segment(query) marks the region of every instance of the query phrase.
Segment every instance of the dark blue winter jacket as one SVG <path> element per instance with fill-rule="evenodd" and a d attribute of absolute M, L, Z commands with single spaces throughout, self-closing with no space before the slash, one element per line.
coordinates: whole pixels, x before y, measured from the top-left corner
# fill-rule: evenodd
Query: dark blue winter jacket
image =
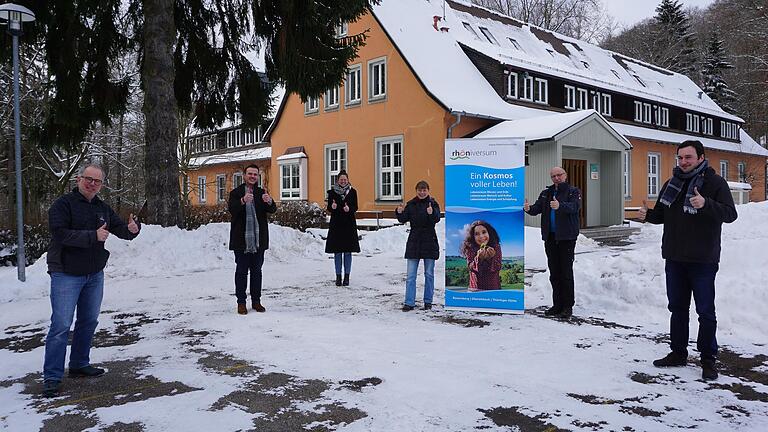
<path fill-rule="evenodd" d="M 110 253 L 104 247 L 105 243 L 97 240 L 96 230 L 105 223 L 109 232 L 117 237 L 128 240 L 135 238 L 138 234 L 133 234 L 128 230 L 126 222 L 119 218 L 115 212 L 96 195 L 90 202 L 75 187 L 73 191 L 58 198 L 49 209 L 49 229 L 52 236 L 47 255 L 48 273 L 61 272 L 73 275 L 86 275 L 99 272 L 105 267 Z"/>
<path fill-rule="evenodd" d="M 557 188 L 557 193 L 556 197 L 560 204 L 559 209 L 555 211 L 555 239 L 556 241 L 577 239 L 580 225 L 579 212 L 581 205 L 581 193 L 579 189 L 566 183 L 560 183 Z M 550 213 L 551 209 L 550 205 L 555 191 L 555 184 L 548 187 L 541 192 L 536 202 L 531 205 L 530 209 L 527 213 L 532 216 L 541 214 L 541 231 L 543 240 L 547 239 L 551 231 L 550 222 Z"/>

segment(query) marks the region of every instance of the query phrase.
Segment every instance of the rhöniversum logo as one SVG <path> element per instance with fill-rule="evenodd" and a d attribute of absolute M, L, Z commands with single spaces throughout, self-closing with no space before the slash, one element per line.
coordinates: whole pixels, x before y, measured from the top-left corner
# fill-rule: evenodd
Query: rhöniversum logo
<path fill-rule="evenodd" d="M 483 157 L 492 156 L 496 156 L 497 152 L 494 150 L 461 150 L 457 149 L 452 152 L 449 158 L 450 160 L 467 159 L 478 156 Z"/>

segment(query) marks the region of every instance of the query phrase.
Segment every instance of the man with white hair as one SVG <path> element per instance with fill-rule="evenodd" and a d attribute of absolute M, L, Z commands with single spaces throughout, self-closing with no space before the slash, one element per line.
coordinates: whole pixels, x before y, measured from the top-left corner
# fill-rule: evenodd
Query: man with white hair
<path fill-rule="evenodd" d="M 91 365 L 89 355 L 93 336 L 98 322 L 103 294 L 104 271 L 109 255 L 104 246 L 106 240 L 111 233 L 123 239 L 131 240 L 139 234 L 140 227 L 131 214 L 128 223 L 119 218 L 115 212 L 97 196 L 104 182 L 104 171 L 100 166 L 91 164 L 85 167 L 77 177 L 77 188 L 57 199 L 49 209 L 49 229 L 52 236 L 47 255 L 48 272 L 51 278 L 50 300 L 52 309 L 51 324 L 45 343 L 44 380 L 43 396 L 50 397 L 58 395 L 64 373 L 64 368 L 69 331 L 77 309 L 69 362 L 69 377 L 96 377 L 104 374 L 105 370 Z"/>

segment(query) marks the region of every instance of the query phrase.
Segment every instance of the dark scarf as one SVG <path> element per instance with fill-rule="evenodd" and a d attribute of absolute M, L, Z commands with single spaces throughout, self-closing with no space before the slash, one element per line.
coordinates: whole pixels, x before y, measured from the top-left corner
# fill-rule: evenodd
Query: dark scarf
<path fill-rule="evenodd" d="M 697 168 L 685 174 L 679 167 L 675 167 L 673 171 L 673 177 L 670 179 L 664 192 L 659 201 L 668 207 L 676 200 L 684 185 L 685 181 L 692 179 L 689 184 L 687 189 L 685 198 L 683 202 L 683 209 L 685 213 L 693 214 L 697 214 L 697 209 L 691 205 L 690 200 L 695 194 L 693 188 L 701 188 L 704 181 L 704 172 L 709 166 L 706 158 Z"/>
<path fill-rule="evenodd" d="M 333 184 L 332 187 L 333 191 L 337 194 L 344 199 L 346 195 L 349 191 L 351 188 L 351 183 L 347 183 L 347 185 L 343 187 L 338 185 L 339 184 Z"/>

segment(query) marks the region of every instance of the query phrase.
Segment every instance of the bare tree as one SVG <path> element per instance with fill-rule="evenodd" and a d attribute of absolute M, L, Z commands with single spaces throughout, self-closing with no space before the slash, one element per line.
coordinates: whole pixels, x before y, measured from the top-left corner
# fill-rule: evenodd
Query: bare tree
<path fill-rule="evenodd" d="M 536 26 L 563 34 L 578 39 L 596 43 L 608 36 L 615 28 L 615 20 L 605 13 L 601 0 L 473 0 L 474 3 L 488 8 Z"/>

